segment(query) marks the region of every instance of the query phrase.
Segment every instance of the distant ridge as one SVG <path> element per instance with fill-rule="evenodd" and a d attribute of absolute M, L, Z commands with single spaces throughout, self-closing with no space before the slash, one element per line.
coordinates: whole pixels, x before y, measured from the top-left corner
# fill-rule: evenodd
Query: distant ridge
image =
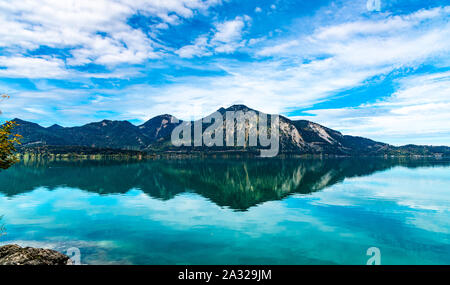
<path fill-rule="evenodd" d="M 19 125 L 16 129 L 17 133 L 23 136 L 22 148 L 45 146 L 56 146 L 60 149 L 66 147 L 85 147 L 152 152 L 206 153 L 225 152 L 233 153 L 237 151 L 250 153 L 257 152 L 255 147 L 174 147 L 171 143 L 171 134 L 174 128 L 183 122 L 170 114 L 166 114 L 157 116 L 138 126 L 134 125 L 127 121 L 119 121 L 105 120 L 74 127 L 63 127 L 56 124 L 46 128 L 34 123 L 18 119 L 14 119 Z M 366 138 L 344 135 L 339 132 L 307 120 L 292 120 L 280 115 L 280 154 L 307 154 L 353 156 L 413 155 L 428 156 L 450 156 L 450 147 L 444 146 L 423 146 L 409 145 L 398 147 Z M 227 111 L 249 111 L 260 112 L 243 105 L 234 105 L 227 108 L 221 108 L 217 111 L 223 114 Z"/>

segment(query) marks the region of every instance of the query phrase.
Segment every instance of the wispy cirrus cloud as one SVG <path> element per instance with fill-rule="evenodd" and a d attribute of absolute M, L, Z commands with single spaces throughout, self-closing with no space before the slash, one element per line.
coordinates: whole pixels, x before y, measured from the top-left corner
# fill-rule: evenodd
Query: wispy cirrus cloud
<path fill-rule="evenodd" d="M 361 135 L 381 140 L 386 137 L 390 138 L 392 143 L 401 144 L 409 143 L 448 144 L 450 137 L 450 127 L 448 123 L 450 119 L 450 96 L 450 72 L 444 72 L 410 77 L 399 81 L 399 90 L 387 98 L 371 104 L 363 104 L 359 106 L 350 108 L 328 109 L 313 110 L 309 112 L 315 115 L 315 119 L 320 122 L 327 122 L 328 126 L 339 129 L 349 134 Z"/>

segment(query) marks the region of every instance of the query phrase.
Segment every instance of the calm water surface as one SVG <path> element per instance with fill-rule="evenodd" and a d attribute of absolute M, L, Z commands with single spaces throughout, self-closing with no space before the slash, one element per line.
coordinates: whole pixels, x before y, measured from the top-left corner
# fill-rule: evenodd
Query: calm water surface
<path fill-rule="evenodd" d="M 72 247 L 80 248 L 82 263 L 93 264 L 365 264 L 370 257 L 365 254 L 369 247 L 377 247 L 381 250 L 381 264 L 450 264 L 450 164 L 449 160 L 353 159 L 282 159 L 260 160 L 217 159 L 213 160 L 165 160 L 141 162 L 104 160 L 100 161 L 26 161 L 0 173 L 0 214 L 7 229 L 7 235 L 0 238 L 0 244 L 17 243 L 22 245 L 52 248 L 63 252 Z"/>

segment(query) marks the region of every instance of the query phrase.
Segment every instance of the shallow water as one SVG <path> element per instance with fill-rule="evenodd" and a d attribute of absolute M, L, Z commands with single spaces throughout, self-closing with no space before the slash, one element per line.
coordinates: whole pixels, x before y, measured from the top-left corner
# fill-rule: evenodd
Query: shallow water
<path fill-rule="evenodd" d="M 81 249 L 81 263 L 90 264 L 365 264 L 370 257 L 366 254 L 369 247 L 376 247 L 381 251 L 381 264 L 450 264 L 450 164 L 449 160 L 396 159 L 252 159 L 205 160 L 162 160 L 141 162 L 105 160 L 97 161 L 26 161 L 0 173 L 0 214 L 7 229 L 7 235 L 0 238 L 0 244 L 16 243 L 29 246 L 53 248 L 62 252 L 74 247 Z"/>

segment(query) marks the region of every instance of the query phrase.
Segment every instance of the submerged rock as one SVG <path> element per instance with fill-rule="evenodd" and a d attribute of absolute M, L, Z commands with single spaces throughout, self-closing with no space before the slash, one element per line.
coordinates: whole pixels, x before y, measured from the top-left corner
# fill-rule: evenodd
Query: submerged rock
<path fill-rule="evenodd" d="M 17 245 L 6 245 L 0 247 L 0 265 L 71 265 L 72 263 L 69 257 L 56 251 L 48 249 L 43 249 L 33 248 L 27 247 L 23 248 Z"/>

